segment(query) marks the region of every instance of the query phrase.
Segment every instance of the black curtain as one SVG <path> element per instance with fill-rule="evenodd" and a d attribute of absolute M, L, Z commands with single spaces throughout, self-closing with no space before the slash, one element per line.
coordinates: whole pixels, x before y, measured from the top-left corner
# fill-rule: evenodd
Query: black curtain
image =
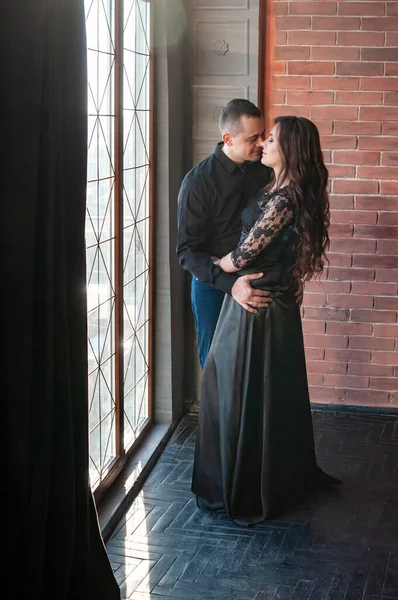
<path fill-rule="evenodd" d="M 2 360 L 1 462 L 2 499 L 6 501 L 2 515 L 2 585 L 8 584 L 10 598 L 36 600 L 113 600 L 121 598 L 100 536 L 95 508 L 88 481 L 88 413 L 85 258 L 86 122 L 86 54 L 84 0 L 14 0 L 2 8 L 2 93 L 3 101 L 1 134 L 3 149 L 1 190 L 2 321 Z"/>

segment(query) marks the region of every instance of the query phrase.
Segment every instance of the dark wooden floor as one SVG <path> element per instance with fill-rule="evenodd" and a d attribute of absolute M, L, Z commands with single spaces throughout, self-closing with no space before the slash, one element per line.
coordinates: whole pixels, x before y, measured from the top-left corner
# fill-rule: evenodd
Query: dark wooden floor
<path fill-rule="evenodd" d="M 196 414 L 192 414 L 182 422 L 135 502 L 106 545 L 123 597 L 138 600 L 250 600 L 398 600 L 398 418 L 394 416 L 321 412 L 316 411 L 313 415 L 319 465 L 345 483 L 335 492 L 328 492 L 280 520 L 270 521 L 248 529 L 236 526 L 224 516 L 207 514 L 198 510 L 190 490 L 190 481 L 195 438 Z"/>

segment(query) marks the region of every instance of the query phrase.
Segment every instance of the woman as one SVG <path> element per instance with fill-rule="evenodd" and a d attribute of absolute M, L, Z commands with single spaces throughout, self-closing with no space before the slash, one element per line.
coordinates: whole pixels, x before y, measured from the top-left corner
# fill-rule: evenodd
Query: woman
<path fill-rule="evenodd" d="M 243 231 L 239 245 L 229 254 L 216 261 L 225 272 L 237 272 L 241 275 L 256 272 L 262 272 L 264 276 L 255 281 L 256 286 L 272 291 L 273 301 L 269 307 L 252 313 L 245 310 L 229 296 L 225 298 L 210 352 L 203 373 L 199 421 L 192 486 L 199 507 L 208 510 L 224 510 L 237 523 L 247 525 L 271 518 L 305 499 L 310 492 L 340 482 L 321 471 L 316 462 L 300 314 L 295 299 L 297 284 L 293 271 L 305 281 L 322 272 L 326 250 L 328 246 L 329 204 L 326 186 L 328 173 L 323 161 L 318 130 L 308 119 L 288 116 L 277 118 L 269 137 L 263 144 L 262 163 L 273 169 L 273 177 L 269 186 L 258 195 L 242 214 Z"/>

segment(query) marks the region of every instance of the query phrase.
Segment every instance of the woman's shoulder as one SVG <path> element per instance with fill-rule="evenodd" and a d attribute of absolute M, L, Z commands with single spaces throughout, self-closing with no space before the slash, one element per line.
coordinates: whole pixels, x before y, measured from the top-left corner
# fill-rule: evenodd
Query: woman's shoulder
<path fill-rule="evenodd" d="M 278 206 L 291 205 L 292 203 L 292 195 L 289 186 L 282 187 L 269 190 L 264 189 L 262 195 L 258 200 L 260 207 L 264 208 L 270 203 Z"/>

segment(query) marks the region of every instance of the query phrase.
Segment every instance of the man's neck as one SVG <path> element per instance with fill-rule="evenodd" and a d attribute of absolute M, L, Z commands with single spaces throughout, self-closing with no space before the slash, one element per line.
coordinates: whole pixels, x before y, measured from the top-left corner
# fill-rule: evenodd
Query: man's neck
<path fill-rule="evenodd" d="M 226 155 L 229 158 L 235 163 L 238 165 L 243 165 L 246 161 L 239 159 L 233 155 L 229 146 L 228 146 L 224 143 L 221 149 Z"/>

